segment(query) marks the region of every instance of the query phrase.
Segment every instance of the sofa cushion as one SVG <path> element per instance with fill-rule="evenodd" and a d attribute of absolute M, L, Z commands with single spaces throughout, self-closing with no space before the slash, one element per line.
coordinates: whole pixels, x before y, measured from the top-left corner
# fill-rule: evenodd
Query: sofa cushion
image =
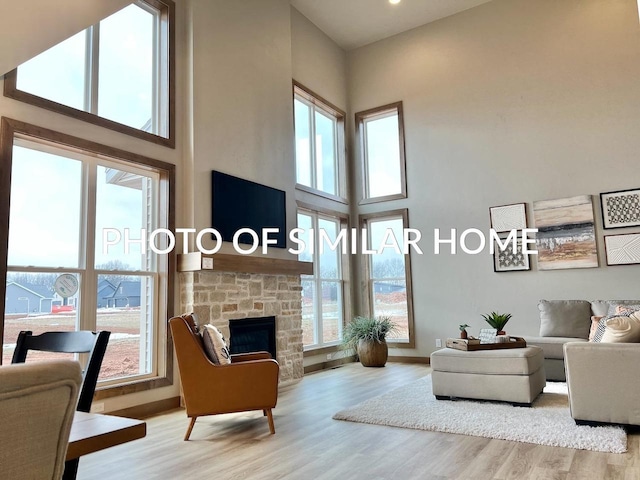
<path fill-rule="evenodd" d="M 590 326 L 591 308 L 591 302 L 584 300 L 541 300 L 538 305 L 540 313 L 540 336 L 545 337 L 563 337 L 588 339 Z"/>
<path fill-rule="evenodd" d="M 606 324 L 604 333 L 600 341 L 603 343 L 636 343 L 640 342 L 640 312 L 637 311 L 628 316 L 617 316 L 609 319 Z"/>
<path fill-rule="evenodd" d="M 544 358 L 561 360 L 564 359 L 563 345 L 568 342 L 586 342 L 586 340 L 582 339 L 562 337 L 524 337 L 528 346 L 536 346 L 543 349 Z"/>
<path fill-rule="evenodd" d="M 223 336 L 215 326 L 208 324 L 203 326 L 202 331 L 203 347 L 210 361 L 215 364 L 220 365 L 226 365 L 231 363 L 231 356 Z"/>

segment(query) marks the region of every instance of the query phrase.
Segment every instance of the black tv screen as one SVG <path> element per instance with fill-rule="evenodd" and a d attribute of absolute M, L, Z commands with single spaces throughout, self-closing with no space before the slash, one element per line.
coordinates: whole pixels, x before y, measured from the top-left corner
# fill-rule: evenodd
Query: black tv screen
<path fill-rule="evenodd" d="M 249 228 L 255 231 L 259 237 L 259 244 L 262 245 L 262 228 L 278 228 L 278 233 L 271 233 L 268 238 L 278 240 L 273 246 L 280 248 L 286 248 L 286 195 L 284 191 L 273 188 L 213 170 L 212 175 L 212 227 L 218 231 L 224 241 L 231 242 L 235 233 L 242 228 Z M 253 244 L 253 238 L 248 234 L 241 234 L 238 240 L 240 244 Z"/>

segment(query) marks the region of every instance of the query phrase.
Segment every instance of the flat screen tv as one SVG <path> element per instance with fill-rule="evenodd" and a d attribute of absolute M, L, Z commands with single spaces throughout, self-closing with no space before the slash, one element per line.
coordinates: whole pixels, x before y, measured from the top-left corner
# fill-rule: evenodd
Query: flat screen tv
<path fill-rule="evenodd" d="M 262 228 L 277 228 L 279 232 L 270 234 L 269 238 L 277 240 L 273 246 L 280 248 L 286 248 L 286 195 L 283 191 L 213 170 L 212 175 L 212 227 L 218 231 L 224 241 L 231 242 L 235 233 L 242 228 L 250 228 L 258 234 L 260 245 L 262 245 Z M 253 238 L 248 234 L 241 234 L 238 243 L 253 244 Z"/>

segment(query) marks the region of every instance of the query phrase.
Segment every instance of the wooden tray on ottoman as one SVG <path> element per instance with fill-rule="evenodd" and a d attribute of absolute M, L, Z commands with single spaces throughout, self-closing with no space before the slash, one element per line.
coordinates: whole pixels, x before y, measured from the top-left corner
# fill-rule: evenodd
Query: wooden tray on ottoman
<path fill-rule="evenodd" d="M 453 338 L 446 339 L 446 347 L 465 351 L 488 350 L 518 348 L 525 348 L 527 345 L 523 337 L 513 337 L 512 335 L 510 342 L 502 343 L 481 344 L 476 340 L 472 340 Z"/>

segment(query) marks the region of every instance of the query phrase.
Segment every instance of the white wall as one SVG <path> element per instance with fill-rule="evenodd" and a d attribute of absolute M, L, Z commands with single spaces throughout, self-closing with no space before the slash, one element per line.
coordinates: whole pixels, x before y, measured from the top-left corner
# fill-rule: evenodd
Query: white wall
<path fill-rule="evenodd" d="M 287 0 L 244 0 L 240 3 L 223 0 L 193 0 L 191 4 L 193 28 L 193 124 L 194 206 L 195 228 L 199 230 L 211 226 L 211 170 L 217 170 L 283 190 L 287 193 L 287 230 L 295 225 L 295 163 L 293 145 L 293 112 L 291 96 L 291 51 L 290 8 Z M 273 249 L 273 256 L 287 256 L 284 251 Z"/>
<path fill-rule="evenodd" d="M 424 255 L 412 255 L 416 340 L 416 350 L 396 349 L 395 355 L 427 355 L 435 349 L 435 339 L 457 336 L 460 323 L 469 323 L 474 334 L 485 325 L 479 315 L 496 309 L 514 314 L 506 330 L 513 334 L 536 334 L 538 327 L 537 301 L 542 298 L 575 299 L 638 298 L 638 266 L 538 272 L 535 266 L 531 272 L 493 273 L 491 255 L 433 255 L 433 229 L 489 228 L 488 208 L 492 206 L 523 202 L 529 206 L 529 224 L 533 227 L 532 201 L 586 194 L 594 195 L 598 244 L 601 265 L 606 265 L 598 193 L 639 187 L 638 162 L 640 119 L 640 33 L 635 0 L 562 0 L 497 0 L 348 53 L 350 113 L 400 100 L 404 103 L 408 189 L 409 199 L 363 207 L 361 213 L 408 206 L 411 227 L 422 230 Z"/>

